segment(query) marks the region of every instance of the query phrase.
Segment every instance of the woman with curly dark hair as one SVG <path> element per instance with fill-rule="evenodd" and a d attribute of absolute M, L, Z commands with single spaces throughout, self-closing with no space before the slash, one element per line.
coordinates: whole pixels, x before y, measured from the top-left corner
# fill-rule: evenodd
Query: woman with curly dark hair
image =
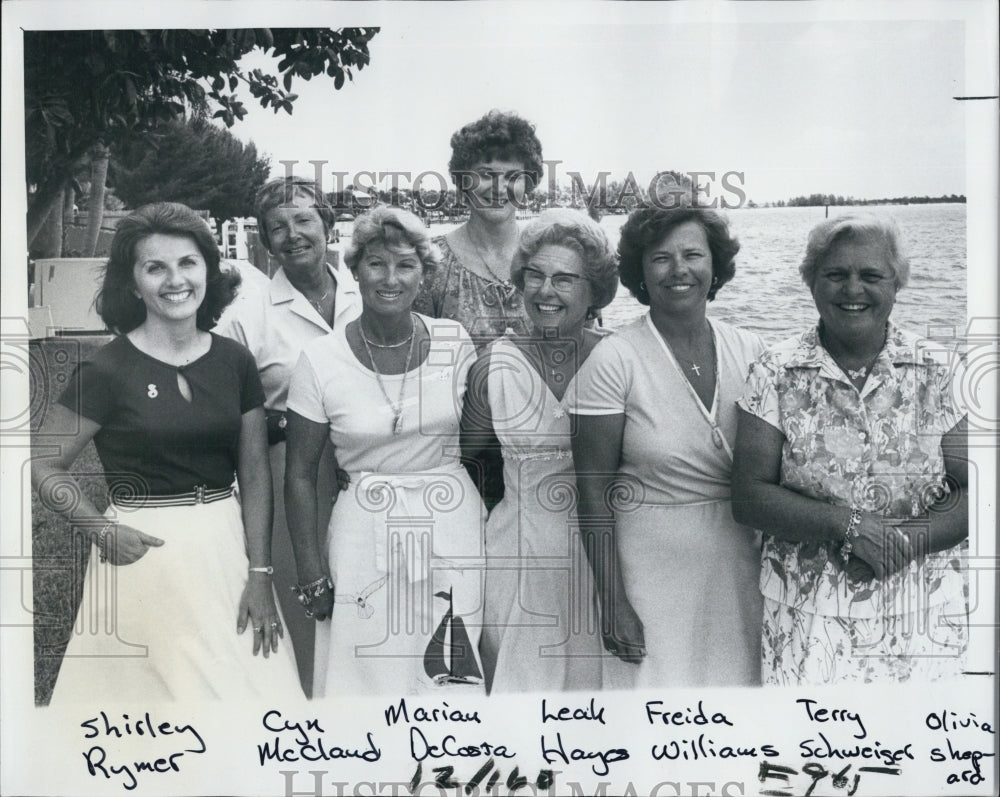
<path fill-rule="evenodd" d="M 444 260 L 432 279 L 427 280 L 414 308 L 432 317 L 450 318 L 464 324 L 479 349 L 509 329 L 522 334 L 528 330 L 522 299 L 511 279 L 511 263 L 517 246 L 518 228 L 515 216 L 517 210 L 526 206 L 526 198 L 541 178 L 543 165 L 541 147 L 533 125 L 515 114 L 492 110 L 480 119 L 464 126 L 451 137 L 452 155 L 449 166 L 459 200 L 469 208 L 469 220 L 455 230 L 434 240 L 443 253 Z"/>
<path fill-rule="evenodd" d="M 55 702 L 78 699 L 154 700 L 293 696 L 300 693 L 292 648 L 278 643 L 284 632 L 271 581 L 271 524 L 273 507 L 262 390 L 254 359 L 243 345 L 209 332 L 234 294 L 239 278 L 221 271 L 219 251 L 205 221 L 183 204 L 155 203 L 138 209 L 118 225 L 96 307 L 116 338 L 80 367 L 41 428 L 37 442 L 57 452 L 34 459 L 31 478 L 43 504 L 64 514 L 95 549 L 86 574 L 85 594 L 110 594 L 87 624 L 116 633 L 77 633 L 71 638 L 53 696 Z M 90 440 L 94 441 L 108 482 L 110 507 L 102 516 L 67 470 Z M 253 659 L 260 652 L 274 660 L 264 667 Z M 253 641 L 237 638 L 250 624 Z M 239 477 L 240 497 L 234 493 L 234 475 Z M 84 624 L 85 603 L 78 624 Z"/>
<path fill-rule="evenodd" d="M 636 210 L 621 230 L 619 279 L 650 312 L 597 345 L 576 376 L 574 457 L 579 491 L 579 514 L 597 586 L 605 648 L 615 657 L 604 660 L 604 687 L 623 688 L 759 684 L 761 601 L 758 585 L 760 534 L 732 520 L 730 480 L 737 421 L 736 401 L 741 395 L 749 364 L 764 350 L 758 336 L 706 316 L 706 305 L 733 276 L 739 245 L 718 213 L 701 208 L 652 209 Z"/>
<path fill-rule="evenodd" d="M 426 279 L 413 309 L 431 317 L 455 319 L 467 329 L 479 351 L 506 332 L 524 335 L 530 329 L 521 294 L 511 279 L 511 267 L 519 236 L 515 211 L 526 206 L 526 197 L 540 181 L 543 167 L 541 146 L 533 125 L 516 114 L 492 110 L 478 120 L 462 127 L 451 138 L 452 155 L 449 165 L 459 200 L 469 208 L 469 220 L 453 231 L 433 239 L 444 257 L 439 268 Z M 466 464 L 489 509 L 503 497 L 502 462 L 494 451 L 482 451 L 476 461 Z"/>

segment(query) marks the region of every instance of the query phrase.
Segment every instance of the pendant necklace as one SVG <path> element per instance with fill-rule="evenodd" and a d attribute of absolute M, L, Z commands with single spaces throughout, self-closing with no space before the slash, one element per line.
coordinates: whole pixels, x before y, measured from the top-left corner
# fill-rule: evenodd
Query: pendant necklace
<path fill-rule="evenodd" d="M 411 312 L 411 329 L 408 337 L 402 342 L 388 346 L 371 343 L 365 335 L 362 322 L 358 318 L 358 329 L 367 353 L 371 361 L 378 385 L 386 401 L 393 413 L 392 430 L 393 435 L 400 435 L 402 431 L 402 405 L 405 393 L 405 388 L 414 347 L 413 343 L 415 339 L 415 323 Z M 404 343 L 410 344 L 404 366 L 399 395 L 396 402 L 391 401 L 384 384 L 382 376 L 375 361 L 371 347 L 387 348 L 398 347 Z"/>
<path fill-rule="evenodd" d="M 322 304 L 330 295 L 332 288 L 328 288 L 319 299 L 312 299 L 306 296 L 307 300 L 316 310 L 321 317 L 325 317 Z"/>
<path fill-rule="evenodd" d="M 864 382 L 874 366 L 875 362 L 881 353 L 882 348 L 884 348 L 888 332 L 888 324 L 882 345 L 879 350 L 867 363 L 862 365 L 857 369 L 846 368 L 831 352 L 824 339 L 825 335 L 821 327 L 819 333 L 820 343 L 841 370 L 852 380 Z"/>
<path fill-rule="evenodd" d="M 721 450 L 727 447 L 716 417 L 711 414 L 714 407 L 705 411 L 704 405 L 688 379 L 684 379 L 684 383 L 694 399 L 702 409 L 710 426 L 712 441 L 716 448 Z M 697 362 L 686 358 L 679 357 L 667 338 L 660 333 L 661 338 L 667 346 L 672 356 L 677 360 L 682 360 L 691 365 L 691 370 L 696 376 L 700 376 L 701 370 Z M 714 328 L 709 324 L 712 342 L 712 348 L 715 358 L 713 373 L 713 384 L 717 391 L 719 386 L 718 371 L 718 357 L 715 332 Z"/>
<path fill-rule="evenodd" d="M 488 292 L 493 292 L 496 296 L 495 300 L 503 313 L 505 303 L 509 300 L 516 290 L 510 279 L 501 279 L 482 254 L 480 246 L 474 241 L 467 225 L 464 229 L 467 240 L 485 270 L 494 282 L 489 283 L 483 297 L 487 304 L 493 304 L 487 297 Z"/>

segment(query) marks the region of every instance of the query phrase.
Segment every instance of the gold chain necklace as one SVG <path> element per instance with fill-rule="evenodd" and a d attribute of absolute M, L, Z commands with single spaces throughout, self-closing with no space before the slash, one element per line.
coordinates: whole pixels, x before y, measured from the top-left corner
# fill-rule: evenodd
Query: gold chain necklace
<path fill-rule="evenodd" d="M 399 395 L 397 401 L 393 402 L 386 391 L 382 376 L 375 361 L 370 342 L 365 335 L 360 318 L 358 322 L 359 332 L 375 373 L 378 385 L 386 401 L 393 413 L 392 431 L 393 435 L 400 435 L 402 431 L 402 404 L 405 393 L 406 382 L 414 346 L 416 324 L 411 312 L 411 330 L 406 342 L 410 344 L 404 366 Z"/>

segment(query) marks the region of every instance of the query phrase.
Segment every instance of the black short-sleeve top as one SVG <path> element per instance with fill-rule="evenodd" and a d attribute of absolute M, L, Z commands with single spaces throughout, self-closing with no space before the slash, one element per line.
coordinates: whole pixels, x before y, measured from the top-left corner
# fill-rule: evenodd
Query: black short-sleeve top
<path fill-rule="evenodd" d="M 139 350 L 126 336 L 119 336 L 78 367 L 58 403 L 102 426 L 93 439 L 112 495 L 173 495 L 187 493 L 199 485 L 213 490 L 233 485 L 243 413 L 263 405 L 264 395 L 253 355 L 238 342 L 212 334 L 209 351 L 184 367 L 167 364 Z M 191 401 L 184 399 L 178 384 L 178 374 L 182 374 L 190 388 Z"/>

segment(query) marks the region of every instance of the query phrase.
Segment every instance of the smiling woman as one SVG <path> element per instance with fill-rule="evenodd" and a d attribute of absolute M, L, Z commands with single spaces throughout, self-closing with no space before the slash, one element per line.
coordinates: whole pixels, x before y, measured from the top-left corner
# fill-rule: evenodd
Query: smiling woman
<path fill-rule="evenodd" d="M 219 252 L 205 222 L 183 204 L 159 203 L 142 207 L 118 224 L 98 301 L 99 313 L 118 337 L 81 366 L 36 438 L 59 453 L 34 459 L 31 478 L 44 505 L 67 512 L 76 532 L 95 546 L 86 575 L 86 594 L 96 594 L 101 586 L 115 585 L 115 600 L 98 602 L 96 627 L 115 630 L 115 635 L 78 633 L 70 640 L 53 696 L 54 703 L 83 699 L 140 700 L 273 697 L 299 695 L 292 648 L 279 642 L 284 630 L 270 578 L 271 494 L 261 388 L 253 358 L 242 345 L 209 332 L 233 294 L 238 279 L 220 270 Z M 93 439 L 109 486 L 110 509 L 101 516 L 67 470 L 89 440 Z M 122 642 L 146 647 L 146 655 L 121 656 Z M 266 665 L 253 659 L 260 653 L 275 660 Z M 253 641 L 238 638 L 250 625 Z M 234 475 L 239 477 L 240 499 L 234 494 Z M 78 499 L 67 510 L 66 495 Z M 79 619 L 77 629 L 91 627 Z"/>
<path fill-rule="evenodd" d="M 427 281 L 415 306 L 417 310 L 433 317 L 450 318 L 461 322 L 480 348 L 509 329 L 522 334 L 526 331 L 526 319 L 521 299 L 511 280 L 511 263 L 517 245 L 518 231 L 515 215 L 542 176 L 542 149 L 532 124 L 515 114 L 493 110 L 478 120 L 462 127 L 451 138 L 452 155 L 449 166 L 460 199 L 469 207 L 469 220 L 451 233 L 434 239 L 444 255 L 441 268 Z"/>
<path fill-rule="evenodd" d="M 600 343 L 577 375 L 575 402 L 568 407 L 578 425 L 572 451 L 576 462 L 580 515 L 598 590 L 605 648 L 613 655 L 604 659 L 603 682 L 606 688 L 752 685 L 759 683 L 760 599 L 758 588 L 759 534 L 732 521 L 729 479 L 736 433 L 736 406 L 749 364 L 764 348 L 757 336 L 706 316 L 707 304 L 734 275 L 738 246 L 723 218 L 711 210 L 646 208 L 635 211 L 623 228 L 619 248 L 621 281 L 651 312 Z"/>
<path fill-rule="evenodd" d="M 567 209 L 547 210 L 524 228 L 512 266 L 512 280 L 521 292 L 530 327 L 528 335 L 507 334 L 489 345 L 472 368 L 462 421 L 462 448 L 467 458 L 489 449 L 502 450 L 504 497 L 491 511 L 486 528 L 485 624 L 480 648 L 492 692 L 595 689 L 600 687 L 601 653 L 590 568 L 573 525 L 573 501 L 564 499 L 572 492 L 574 464 L 570 447 L 571 425 L 562 403 L 576 373 L 603 336 L 584 325 L 613 299 L 618 281 L 614 254 L 602 229 L 584 213 Z"/>
<path fill-rule="evenodd" d="M 968 533 L 966 422 L 953 385 L 962 383 L 961 365 L 942 361 L 925 343 L 889 322 L 898 289 L 908 281 L 909 266 L 900 249 L 898 228 L 890 219 L 845 215 L 819 224 L 811 233 L 800 273 L 811 291 L 819 316 L 818 325 L 773 347 L 752 364 L 741 404 L 734 476 L 734 515 L 764 531 L 760 584 L 765 598 L 762 645 L 764 682 L 783 685 L 891 680 L 928 680 L 960 673 L 967 637 L 962 548 Z"/>
<path fill-rule="evenodd" d="M 304 691 L 312 694 L 315 623 L 301 613 L 292 591 L 297 585 L 291 542 L 287 529 L 284 499 L 286 401 L 291 375 L 306 342 L 331 333 L 359 315 L 360 305 L 355 283 L 327 250 L 327 238 L 335 216 L 314 182 L 291 176 L 271 179 L 258 192 L 255 209 L 262 242 L 280 263 L 267 290 L 241 293 L 220 320 L 219 331 L 246 346 L 255 357 L 265 395 L 265 414 L 268 426 L 269 457 L 275 492 L 274 577 L 295 649 Z M 336 497 L 335 464 L 330 447 L 323 452 L 317 478 L 317 490 L 321 495 Z M 323 501 L 318 511 L 321 524 L 325 525 L 333 501 Z"/>
<path fill-rule="evenodd" d="M 358 218 L 345 257 L 362 297 L 361 317 L 305 345 L 289 386 L 286 503 L 300 582 L 300 599 L 317 625 L 315 695 L 408 694 L 461 690 L 481 694 L 483 677 L 477 649 L 481 618 L 482 503 L 458 458 L 458 431 L 467 374 L 475 352 L 468 335 L 457 321 L 431 319 L 410 310 L 424 280 L 440 262 L 440 253 L 418 218 L 397 208 L 379 207 Z M 327 529 L 317 525 L 316 469 L 325 441 L 332 442 L 339 464 L 349 476 L 349 486 L 336 502 Z"/>

